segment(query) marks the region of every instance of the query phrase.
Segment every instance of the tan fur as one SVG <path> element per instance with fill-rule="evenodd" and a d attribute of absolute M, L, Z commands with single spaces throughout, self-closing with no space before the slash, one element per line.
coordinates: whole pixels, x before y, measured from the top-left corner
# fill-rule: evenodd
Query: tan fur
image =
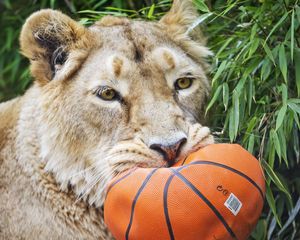
<path fill-rule="evenodd" d="M 114 72 L 116 77 L 119 77 L 120 76 L 123 64 L 123 63 L 122 59 L 118 58 L 114 58 L 113 63 Z"/>
<path fill-rule="evenodd" d="M 99 21 L 95 23 L 95 26 L 102 26 L 109 27 L 119 25 L 127 25 L 131 22 L 126 18 L 123 18 L 111 16 L 106 16 L 104 17 Z"/>
<path fill-rule="evenodd" d="M 164 59 L 167 63 L 168 64 L 170 69 L 174 69 L 176 65 L 172 55 L 167 52 L 164 52 L 163 55 Z"/>
<path fill-rule="evenodd" d="M 199 123 L 203 117 L 204 104 L 209 92 L 209 83 L 206 76 L 205 58 L 210 52 L 191 34 L 186 32 L 189 26 L 197 16 L 189 0 L 181 1 L 175 0 L 172 10 L 158 23 L 128 20 L 123 18 L 107 17 L 88 28 L 84 27 L 58 11 L 42 10 L 30 16 L 24 25 L 20 38 L 22 53 L 30 59 L 32 74 L 36 80 L 33 86 L 21 97 L 0 105 L 0 239 L 113 239 L 103 221 L 103 206 L 107 184 L 114 176 L 125 170 L 136 166 L 143 167 L 164 167 L 168 165 L 160 153 L 150 148 L 152 144 L 172 145 L 182 138 L 187 139 L 177 159 L 183 157 L 197 149 L 213 142 L 209 129 Z M 96 96 L 100 86 L 107 86 L 116 90 L 122 98 L 114 101 L 105 101 Z M 195 79 L 193 85 L 188 89 L 176 92 L 173 86 L 176 80 L 190 75 Z"/>

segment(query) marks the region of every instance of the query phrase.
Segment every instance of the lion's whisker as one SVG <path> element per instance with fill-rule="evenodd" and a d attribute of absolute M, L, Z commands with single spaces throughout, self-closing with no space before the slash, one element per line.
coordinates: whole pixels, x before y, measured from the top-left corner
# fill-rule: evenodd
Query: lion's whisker
<path fill-rule="evenodd" d="M 99 182 L 106 177 L 106 174 L 109 173 L 110 173 L 111 169 L 107 168 L 103 171 L 101 171 L 94 174 L 92 181 L 87 184 L 86 185 L 83 189 L 82 194 L 75 200 L 78 201 L 82 199 L 91 192 L 91 191 L 97 184 Z"/>
<path fill-rule="evenodd" d="M 71 179 L 75 177 L 84 175 L 85 173 L 91 170 L 96 167 L 97 164 L 95 164 L 97 163 L 93 164 L 90 166 L 74 174 L 73 174 L 70 176 L 68 177 Z"/>

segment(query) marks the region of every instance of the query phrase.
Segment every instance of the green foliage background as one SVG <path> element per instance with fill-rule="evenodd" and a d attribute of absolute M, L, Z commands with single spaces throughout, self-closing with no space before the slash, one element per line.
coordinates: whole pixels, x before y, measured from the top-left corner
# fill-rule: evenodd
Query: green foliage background
<path fill-rule="evenodd" d="M 265 209 L 257 226 L 250 239 L 300 239 L 300 169 L 299 165 L 300 157 L 300 46 L 300 8 L 298 0 L 195 0 L 196 4 L 201 14 L 199 21 L 208 40 L 208 45 L 215 54 L 211 60 L 212 97 L 207 109 L 207 113 L 210 117 L 209 125 L 213 130 L 216 137 L 220 142 L 237 142 L 241 144 L 256 156 L 261 162 L 266 174 L 267 190 Z M 32 81 L 28 69 L 28 61 L 19 55 L 18 40 L 20 28 L 30 13 L 42 8 L 50 8 L 59 9 L 85 24 L 89 24 L 107 14 L 143 18 L 150 21 L 158 19 L 169 9 L 170 1 L 166 0 L 155 1 L 147 0 L 140 1 L 126 0 L 90 0 L 84 1 L 66 0 L 62 1 L 50 0 L 33 0 L 29 1 L 19 0 L 5 0 L 0 2 L 1 19 L 0 26 L 0 102 L 10 99 L 23 93 L 30 85 Z"/>

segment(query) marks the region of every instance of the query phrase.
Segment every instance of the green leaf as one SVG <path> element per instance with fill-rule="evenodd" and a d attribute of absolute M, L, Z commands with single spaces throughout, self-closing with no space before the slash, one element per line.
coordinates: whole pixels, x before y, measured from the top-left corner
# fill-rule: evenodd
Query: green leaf
<path fill-rule="evenodd" d="M 224 42 L 218 51 L 216 55 L 216 58 L 219 58 L 220 55 L 223 51 L 234 39 L 235 38 L 228 38 L 225 42 L 225 44 Z"/>
<path fill-rule="evenodd" d="M 235 94 L 234 92 L 233 97 L 233 101 L 234 117 L 234 135 L 236 138 L 238 131 L 239 127 L 240 113 L 240 103 L 239 94 Z"/>
<path fill-rule="evenodd" d="M 300 49 L 296 49 L 295 54 L 295 64 L 294 62 L 295 70 L 295 78 L 297 89 L 298 94 L 297 94 L 299 98 L 300 96 Z"/>
<path fill-rule="evenodd" d="M 251 134 L 253 130 L 256 125 L 257 121 L 257 117 L 254 116 L 250 121 L 247 128 L 246 133 L 247 134 Z"/>
<path fill-rule="evenodd" d="M 272 239 L 272 235 L 276 227 L 276 218 L 273 216 L 270 224 L 268 228 L 267 238 L 261 238 L 261 240 L 263 240 L 268 239 L 268 240 Z"/>
<path fill-rule="evenodd" d="M 286 114 L 287 110 L 287 104 L 284 104 L 279 111 L 278 116 L 277 114 L 276 125 L 276 131 L 280 128 L 282 124 Z"/>
<path fill-rule="evenodd" d="M 227 111 L 229 99 L 229 87 L 227 83 L 224 83 L 223 86 L 223 102 L 225 109 L 225 111 Z"/>
<path fill-rule="evenodd" d="M 229 112 L 229 134 L 230 142 L 233 142 L 235 138 L 235 123 L 234 110 L 232 107 Z"/>
<path fill-rule="evenodd" d="M 155 9 L 155 4 L 152 4 L 148 12 L 147 17 L 148 19 L 152 19 L 153 18 L 153 14 Z"/>
<path fill-rule="evenodd" d="M 276 185 L 279 190 L 285 193 L 288 198 L 291 199 L 290 193 L 288 191 L 284 186 L 280 180 L 279 178 L 274 171 L 269 165 L 267 162 L 263 161 L 262 163 L 265 170 L 267 174 L 270 178 L 272 182 Z"/>
<path fill-rule="evenodd" d="M 277 133 L 279 141 L 281 148 L 281 156 L 284 160 L 287 167 L 289 167 L 289 165 L 287 157 L 287 153 L 286 138 L 284 134 L 284 132 L 282 128 L 281 127 Z"/>
<path fill-rule="evenodd" d="M 283 44 L 281 44 L 279 50 L 279 66 L 281 71 L 284 78 L 285 83 L 287 83 L 287 62 L 285 48 Z"/>
<path fill-rule="evenodd" d="M 300 6 L 298 5 L 294 7 L 296 8 L 295 9 L 298 22 L 300 23 Z"/>
<path fill-rule="evenodd" d="M 189 28 L 187 32 L 188 33 L 192 32 L 193 30 L 208 18 L 213 14 L 211 12 L 207 12 L 209 13 L 201 14 L 201 16 L 197 18 Z"/>
<path fill-rule="evenodd" d="M 276 152 L 279 158 L 280 160 L 281 158 L 281 148 L 279 139 L 277 134 L 275 130 L 273 128 L 270 133 L 271 134 L 271 138 L 274 144 Z"/>
<path fill-rule="evenodd" d="M 274 32 L 283 22 L 286 18 L 287 18 L 288 14 L 286 11 L 285 13 L 281 18 L 274 26 L 268 35 L 264 43 L 265 45 L 266 43 L 270 37 Z"/>
<path fill-rule="evenodd" d="M 251 30 L 250 41 L 254 41 L 253 40 L 257 33 L 258 25 L 259 24 L 255 23 L 252 28 Z"/>
<path fill-rule="evenodd" d="M 293 9 L 291 19 L 291 59 L 293 62 L 294 52 L 294 44 L 295 40 L 294 37 L 295 25 L 294 21 L 295 17 L 295 13 Z"/>
<path fill-rule="evenodd" d="M 247 79 L 248 74 L 245 74 L 240 80 L 234 90 L 234 93 L 238 96 L 239 96 L 244 88 L 245 83 Z"/>
<path fill-rule="evenodd" d="M 208 111 L 209 111 L 214 104 L 218 98 L 222 89 L 222 85 L 220 85 L 216 90 L 213 96 L 213 97 L 209 103 L 206 109 L 205 115 L 206 115 Z"/>
<path fill-rule="evenodd" d="M 287 85 L 285 84 L 281 84 L 280 88 L 279 88 L 282 94 L 282 99 L 283 105 L 286 105 L 287 103 L 288 98 L 288 94 Z"/>
<path fill-rule="evenodd" d="M 250 81 L 248 83 L 248 90 L 247 95 L 248 99 L 247 97 L 248 107 L 248 112 L 249 116 L 251 114 L 252 100 L 253 98 L 254 100 L 255 93 L 254 95 L 254 90 L 253 81 L 251 78 Z"/>
<path fill-rule="evenodd" d="M 50 0 L 50 6 L 53 10 L 54 9 L 55 3 L 57 1 L 53 0 Z"/>
<path fill-rule="evenodd" d="M 220 76 L 226 67 L 227 65 L 227 61 L 223 61 L 219 67 L 213 79 L 212 78 L 212 83 L 213 87 L 216 81 Z"/>
<path fill-rule="evenodd" d="M 255 38 L 252 42 L 251 47 L 250 46 L 248 57 L 251 57 L 256 51 L 259 46 L 260 42 L 260 39 L 259 38 Z"/>
<path fill-rule="evenodd" d="M 196 5 L 199 10 L 203 12 L 210 12 L 207 6 L 203 0 L 195 0 Z"/>
<path fill-rule="evenodd" d="M 294 114 L 294 119 L 299 129 L 300 129 L 300 122 L 299 118 L 297 114 Z"/>
<path fill-rule="evenodd" d="M 300 104 L 300 97 L 299 99 L 297 98 L 291 98 L 287 101 L 289 102 L 297 104 Z"/>
<path fill-rule="evenodd" d="M 274 167 L 275 157 L 275 149 L 274 145 L 272 141 L 269 141 L 270 148 L 268 158 L 268 163 L 272 169 Z"/>
<path fill-rule="evenodd" d="M 297 115 L 297 113 L 300 114 L 300 105 L 292 102 L 288 102 L 288 105 L 291 110 L 292 108 L 292 111 L 296 113 Z"/>
<path fill-rule="evenodd" d="M 276 63 L 273 55 L 267 43 L 266 42 L 263 46 L 264 49 L 266 53 L 269 58 L 273 63 L 276 67 Z"/>
<path fill-rule="evenodd" d="M 286 222 L 280 231 L 279 231 L 277 235 L 280 236 L 287 228 L 295 219 L 297 217 L 300 210 L 300 197 L 299 197 L 295 206 L 290 213 L 289 216 L 288 220 Z"/>
<path fill-rule="evenodd" d="M 271 65 L 272 65 L 270 60 L 269 59 L 265 59 L 263 62 L 263 64 L 261 70 L 261 78 L 264 82 L 270 75 L 271 71 Z"/>
<path fill-rule="evenodd" d="M 247 150 L 251 153 L 253 154 L 254 144 L 255 140 L 255 136 L 252 134 L 251 133 L 249 138 Z"/>
<path fill-rule="evenodd" d="M 254 230 L 251 234 L 251 237 L 255 239 L 260 240 L 266 239 L 267 231 L 267 221 L 264 219 L 260 219 L 257 224 Z"/>
<path fill-rule="evenodd" d="M 281 228 L 281 222 L 277 214 L 276 206 L 274 197 L 271 189 L 269 185 L 267 185 L 266 188 L 266 197 L 267 201 L 276 220 L 276 221 Z"/>

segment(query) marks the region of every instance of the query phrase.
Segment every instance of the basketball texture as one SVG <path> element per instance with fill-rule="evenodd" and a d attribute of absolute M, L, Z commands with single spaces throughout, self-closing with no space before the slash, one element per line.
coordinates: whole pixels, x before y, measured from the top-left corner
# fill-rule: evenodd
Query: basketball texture
<path fill-rule="evenodd" d="M 213 144 L 199 150 L 178 163 L 172 168 L 147 169 L 141 168 L 132 169 L 113 180 L 108 189 L 104 208 L 105 222 L 112 233 L 117 240 L 165 240 L 169 239 L 186 240 L 200 240 L 247 239 L 257 222 L 263 207 L 265 192 L 264 176 L 258 160 L 240 146 L 232 144 Z"/>

